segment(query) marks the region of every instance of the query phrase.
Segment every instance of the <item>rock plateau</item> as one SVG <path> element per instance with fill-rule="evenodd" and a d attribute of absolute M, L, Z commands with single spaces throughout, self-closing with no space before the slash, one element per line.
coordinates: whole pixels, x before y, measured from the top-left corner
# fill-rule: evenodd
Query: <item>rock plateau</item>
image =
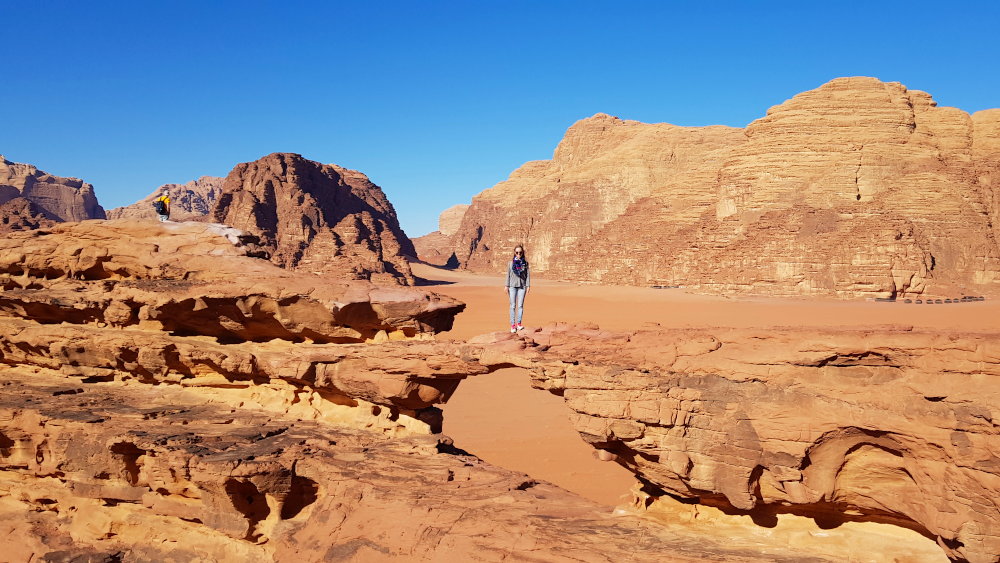
<path fill-rule="evenodd" d="M 537 273 L 554 278 L 609 284 L 678 285 L 706 292 L 853 297 L 997 293 L 1000 283 L 1000 110 L 984 110 L 971 115 L 955 108 L 939 107 L 929 94 L 872 78 L 839 78 L 774 107 L 744 129 L 720 126 L 688 127 L 634 122 L 600 114 L 576 123 L 567 132 L 551 160 L 526 163 L 503 182 L 476 196 L 446 248 L 453 249 L 464 268 L 500 273 L 514 244 L 524 243 Z"/>

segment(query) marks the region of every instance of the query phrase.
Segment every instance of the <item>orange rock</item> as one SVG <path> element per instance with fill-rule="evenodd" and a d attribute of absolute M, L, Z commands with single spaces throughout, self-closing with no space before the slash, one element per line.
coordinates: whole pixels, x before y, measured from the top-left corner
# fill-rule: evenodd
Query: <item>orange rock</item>
<path fill-rule="evenodd" d="M 412 245 L 399 226 L 394 209 L 380 188 L 361 173 L 334 165 L 324 165 L 291 153 L 274 153 L 256 161 L 237 165 L 226 178 L 211 216 L 214 220 L 258 236 L 276 264 L 309 272 L 330 274 L 347 279 L 368 279 L 379 282 L 413 284 L 412 275 L 404 255 L 415 256 Z"/>
<path fill-rule="evenodd" d="M 561 395 L 574 413 L 571 420 L 586 441 L 657 488 L 659 492 L 749 514 L 763 515 L 783 511 L 834 521 L 863 520 L 892 522 L 936 538 L 949 557 L 985 562 L 1000 554 L 1000 514 L 993 501 L 1000 496 L 1000 468 L 995 454 L 1000 448 L 993 421 L 1000 415 L 1000 341 L 994 333 L 941 334 L 903 330 L 649 330 L 620 334 L 556 325 L 530 334 L 522 350 L 507 348 L 508 357 L 489 360 L 531 368 L 535 387 Z"/>
<path fill-rule="evenodd" d="M 603 114 L 573 124 L 550 161 L 528 162 L 503 182 L 477 195 L 452 240 L 444 245 L 455 249 L 462 266 L 479 271 L 502 272 L 514 244 L 524 242 L 536 273 L 555 278 L 613 284 L 685 286 L 699 291 L 777 295 L 804 294 L 891 297 L 952 292 L 995 293 L 1000 286 L 1000 251 L 996 226 L 1000 217 L 1000 109 L 969 115 L 954 108 L 939 108 L 928 94 L 871 78 L 839 78 L 777 106 L 742 130 L 728 127 L 681 127 L 625 121 Z"/>
<path fill-rule="evenodd" d="M 363 561 L 378 560 L 423 561 L 519 561 L 658 560 L 668 553 L 671 561 L 758 561 L 760 546 L 734 545 L 728 537 L 699 537 L 681 526 L 672 527 L 628 515 L 611 516 L 603 507 L 520 473 L 495 467 L 454 448 L 441 436 L 388 437 L 377 433 L 316 421 L 303 421 L 258 408 L 207 404 L 198 392 L 173 386 L 74 385 L 54 375 L 5 367 L 0 386 L 0 535 L 18 538 L 5 546 L 4 561 L 63 560 Z M 768 561 L 801 561 L 804 551 L 778 544 L 765 547 Z M 806 552 L 813 561 L 837 561 L 837 557 Z"/>
<path fill-rule="evenodd" d="M 416 254 L 416 258 L 430 264 L 446 266 L 457 266 L 457 259 L 455 255 L 453 236 L 459 229 L 465 213 L 470 205 L 455 205 L 442 212 L 439 217 L 439 230 L 412 240 Z"/>
<path fill-rule="evenodd" d="M 48 218 L 44 212 L 29 199 L 21 197 L 13 197 L 0 205 L 0 234 L 14 231 L 34 229 L 53 225 L 56 221 Z"/>
<path fill-rule="evenodd" d="M 105 210 L 98 204 L 92 185 L 75 178 L 64 178 L 51 175 L 39 170 L 34 165 L 9 162 L 0 154 L 0 205 L 16 197 L 25 198 L 31 202 L 44 217 L 52 221 L 76 221 L 105 218 Z"/>

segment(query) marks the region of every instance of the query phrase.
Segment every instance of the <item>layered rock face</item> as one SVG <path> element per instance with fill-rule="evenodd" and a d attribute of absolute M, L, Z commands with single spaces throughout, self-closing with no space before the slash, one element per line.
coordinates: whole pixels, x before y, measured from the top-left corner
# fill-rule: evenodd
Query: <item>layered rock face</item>
<path fill-rule="evenodd" d="M 853 519 L 887 522 L 911 528 L 935 539 L 951 559 L 992 563 L 1000 551 L 1000 475 L 998 422 L 1000 398 L 1000 342 L 996 333 L 938 334 L 899 329 L 857 330 L 670 330 L 653 328 L 630 333 L 608 333 L 592 327 L 554 326 L 519 339 L 507 336 L 506 361 L 532 370 L 533 385 L 564 397 L 577 431 L 607 459 L 614 459 L 637 474 L 648 487 L 637 500 L 639 510 L 647 510 L 655 497 L 667 495 L 750 515 L 763 526 L 785 513 L 809 516 L 831 527 Z"/>
<path fill-rule="evenodd" d="M 454 235 L 458 232 L 465 214 L 470 206 L 466 204 L 452 206 L 439 215 L 439 230 L 412 240 L 418 259 L 429 264 L 445 266 L 458 266 L 454 246 Z"/>
<path fill-rule="evenodd" d="M 461 304 L 411 288 L 379 288 L 365 281 L 330 282 L 329 278 L 287 271 L 255 257 L 254 236 L 216 224 L 111 221 L 68 224 L 0 237 L 0 534 L 18 540 L 5 544 L 4 561 L 276 561 L 465 560 L 576 561 L 603 558 L 653 560 L 669 552 L 673 561 L 756 561 L 762 544 L 734 545 L 727 539 L 702 538 L 634 517 L 603 516 L 599 506 L 518 473 L 493 467 L 454 448 L 440 432 L 441 412 L 434 405 L 445 401 L 461 379 L 487 372 L 504 362 L 511 343 L 465 345 L 427 340 L 424 336 L 448 327 Z M 801 551 L 770 545 L 769 560 L 800 561 Z"/>
<path fill-rule="evenodd" d="M 840 78 L 786 101 L 743 130 L 724 127 L 691 128 L 620 120 L 603 114 L 578 122 L 567 131 L 552 160 L 526 163 L 507 180 L 475 197 L 452 243 L 463 266 L 480 271 L 501 271 L 514 244 L 524 243 L 536 273 L 553 277 L 610 284 L 681 285 L 702 291 L 780 295 L 815 294 L 845 297 L 996 292 L 1000 284 L 1000 249 L 996 233 L 998 162 L 1000 158 L 1000 110 L 986 110 L 971 116 L 955 108 L 939 108 L 928 94 L 871 78 Z"/>
<path fill-rule="evenodd" d="M 212 214 L 214 220 L 257 235 L 275 263 L 284 267 L 329 274 L 337 277 L 409 284 L 414 280 L 404 257 L 416 255 L 412 245 L 399 226 L 395 211 L 380 188 L 359 172 L 307 160 L 296 154 L 275 153 L 253 162 L 237 165 L 224 181 L 222 190 Z"/>
<path fill-rule="evenodd" d="M 158 198 L 163 191 L 167 191 L 171 200 L 171 208 L 170 219 L 177 221 L 198 220 L 209 215 L 214 207 L 222 188 L 223 178 L 208 176 L 204 176 L 196 180 L 182 184 L 164 184 L 143 199 L 131 205 L 113 209 L 107 212 L 108 219 L 157 219 L 152 206 L 153 201 Z"/>
<path fill-rule="evenodd" d="M 20 197 L 30 202 L 33 206 L 31 214 L 43 217 L 50 221 L 80 221 L 88 219 L 105 219 L 104 209 L 98 204 L 92 185 L 75 178 L 64 178 L 50 175 L 29 164 L 14 163 L 7 160 L 0 154 L 0 206 Z M 4 217 L 8 217 L 8 212 L 20 213 L 19 217 L 24 217 L 25 204 L 15 202 L 15 207 L 4 206 Z M 6 221 L 7 225 L 19 225 L 20 219 L 11 218 Z M 29 220 L 28 225 L 38 222 Z"/>

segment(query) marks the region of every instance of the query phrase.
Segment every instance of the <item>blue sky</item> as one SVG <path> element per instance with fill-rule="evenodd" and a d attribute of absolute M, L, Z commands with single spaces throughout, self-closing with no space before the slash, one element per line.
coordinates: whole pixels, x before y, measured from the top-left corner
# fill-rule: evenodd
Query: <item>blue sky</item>
<path fill-rule="evenodd" d="M 431 1 L 307 2 L 61 2 L 0 0 L 0 111 L 0 154 L 57 175 L 80 177 L 94 185 L 101 204 L 108 209 L 136 201 L 164 182 L 182 183 L 204 175 L 225 176 L 234 165 L 274 152 L 297 152 L 310 159 L 361 170 L 385 190 L 411 237 L 435 230 L 438 213 L 501 181 L 525 161 L 550 158 L 566 127 L 600 111 L 627 119 L 695 126 L 717 124 L 743 127 L 789 97 L 839 76 L 870 75 L 931 93 L 940 104 L 971 112 L 1000 106 L 1000 45 L 992 39 L 1000 25 L 1000 2 L 750 2 Z"/>

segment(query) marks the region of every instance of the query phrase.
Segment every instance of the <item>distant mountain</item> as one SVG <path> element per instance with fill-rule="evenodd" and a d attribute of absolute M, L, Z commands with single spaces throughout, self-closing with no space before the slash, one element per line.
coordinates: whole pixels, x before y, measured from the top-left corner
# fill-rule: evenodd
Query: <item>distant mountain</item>
<path fill-rule="evenodd" d="M 192 220 L 207 216 L 212 210 L 222 188 L 224 178 L 208 176 L 204 176 L 198 179 L 182 184 L 166 184 L 159 187 L 143 199 L 131 205 L 117 208 L 108 211 L 107 215 L 109 219 L 155 219 L 156 215 L 151 204 L 164 189 L 168 191 L 171 202 L 171 219 L 179 221 Z"/>
<path fill-rule="evenodd" d="M 457 261 L 453 244 L 453 235 L 458 231 L 465 213 L 469 208 L 469 204 L 459 204 L 451 207 L 442 212 L 439 217 L 439 229 L 426 235 L 412 239 L 413 244 L 419 260 L 430 264 L 444 266 L 457 266 Z"/>
<path fill-rule="evenodd" d="M 92 185 L 76 178 L 66 178 L 50 175 L 29 164 L 13 163 L 0 154 L 0 222 L 5 230 L 14 230 L 18 228 L 34 228 L 24 226 L 39 224 L 39 221 L 58 222 L 106 218 L 105 212 L 98 202 Z M 16 201 L 22 199 L 31 204 Z"/>
<path fill-rule="evenodd" d="M 929 94 L 869 77 L 839 78 L 769 109 L 766 115 L 742 129 L 722 126 L 694 127 L 641 123 L 599 114 L 572 125 L 550 160 L 526 163 L 504 181 L 476 196 L 449 244 L 465 269 L 502 273 L 515 244 L 523 243 L 535 273 L 555 278 L 607 284 L 680 285 L 699 291 L 728 294 L 865 296 L 874 297 L 1000 293 L 1000 108 L 970 114 L 955 108 L 939 107 Z"/>

